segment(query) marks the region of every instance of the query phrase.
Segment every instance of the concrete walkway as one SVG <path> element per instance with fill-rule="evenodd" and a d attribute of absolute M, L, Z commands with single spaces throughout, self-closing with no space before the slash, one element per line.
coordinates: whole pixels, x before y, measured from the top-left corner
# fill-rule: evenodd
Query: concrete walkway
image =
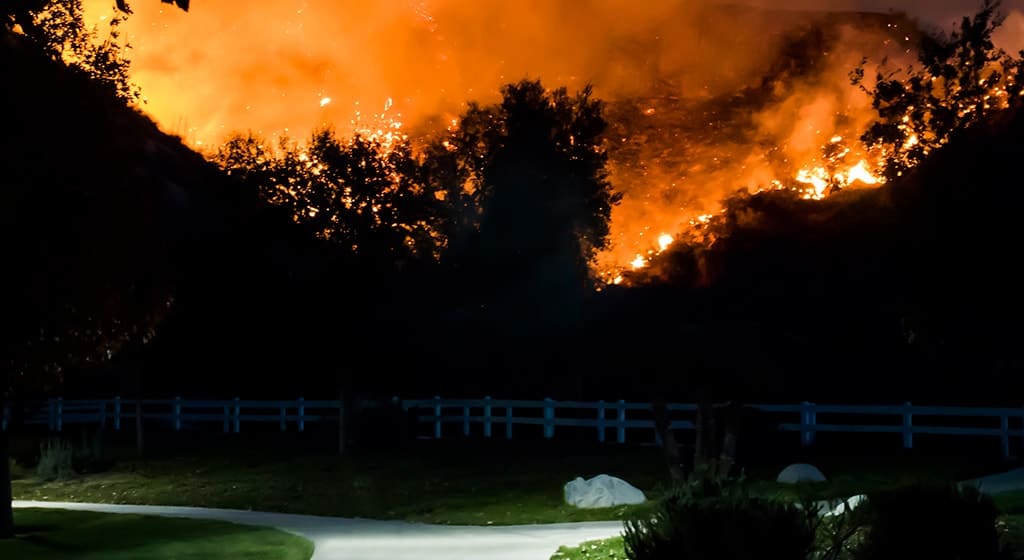
<path fill-rule="evenodd" d="M 418 524 L 399 521 L 383 521 L 188 507 L 119 505 L 51 502 L 13 501 L 13 507 L 61 509 L 111 513 L 124 513 L 225 521 L 251 525 L 275 527 L 310 539 L 315 545 L 314 560 L 547 560 L 562 545 L 577 545 L 584 541 L 606 538 L 621 534 L 622 522 L 595 522 L 516 526 L 449 526 Z"/>
<path fill-rule="evenodd" d="M 1018 468 L 1005 472 L 991 475 L 967 481 L 962 484 L 976 485 L 983 493 L 993 495 L 1013 491 L 1024 490 L 1024 468 Z"/>

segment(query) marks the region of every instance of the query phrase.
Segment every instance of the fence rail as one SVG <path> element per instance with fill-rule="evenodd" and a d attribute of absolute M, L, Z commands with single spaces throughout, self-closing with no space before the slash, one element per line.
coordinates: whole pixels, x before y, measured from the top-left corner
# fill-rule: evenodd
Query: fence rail
<path fill-rule="evenodd" d="M 65 424 L 96 424 L 103 426 L 111 425 L 118 432 L 126 422 L 134 422 L 139 410 L 144 420 L 167 421 L 176 431 L 195 424 L 220 424 L 223 433 L 240 433 L 242 422 L 277 423 L 281 432 L 293 425 L 300 432 L 305 431 L 307 423 L 331 419 L 336 420 L 343 405 L 339 400 L 306 400 L 302 397 L 292 400 L 244 400 L 237 398 L 226 400 L 189 400 L 180 398 L 164 399 L 127 400 L 116 397 L 112 399 L 80 400 L 50 399 L 24 419 L 26 424 L 47 425 L 50 431 L 62 432 Z M 5 408 L 2 415 L 2 428 L 6 431 L 11 417 L 10 410 Z"/>
<path fill-rule="evenodd" d="M 1024 408 L 916 406 L 908 402 L 897 405 L 826 405 L 803 402 L 798 404 L 752 404 L 746 408 L 779 416 L 778 430 L 798 433 L 802 444 L 812 446 L 818 433 L 858 433 L 899 434 L 904 448 L 913 448 L 915 435 L 973 436 L 998 438 L 1004 457 L 1011 454 L 1011 438 L 1024 438 Z M 461 424 L 461 436 L 475 435 L 473 426 L 480 426 L 479 436 L 495 437 L 495 429 L 503 432 L 506 439 L 512 439 L 515 426 L 541 426 L 543 438 L 554 438 L 556 428 L 593 429 L 600 443 L 607 443 L 609 431 L 613 431 L 615 443 L 627 443 L 627 435 L 645 434 L 644 441 L 658 441 L 650 404 L 624 401 L 594 402 L 543 400 L 473 399 L 441 399 L 399 400 L 396 396 L 391 403 L 414 415 L 418 423 L 431 426 L 431 437 L 439 439 L 445 435 L 444 424 Z M 120 431 L 125 422 L 135 420 L 137 408 L 141 408 L 144 420 L 167 421 L 176 430 L 219 424 L 224 433 L 239 433 L 242 423 L 276 423 L 283 432 L 293 427 L 302 433 L 307 423 L 338 419 L 343 410 L 341 400 L 240 400 L 148 399 L 141 401 L 116 398 L 103 400 L 50 399 L 35 413 L 26 418 L 26 424 L 46 424 L 51 431 L 60 432 L 67 423 L 110 425 Z M 667 405 L 672 430 L 693 430 L 696 404 L 674 403 Z M 1 427 L 7 430 L 11 415 L 6 408 L 0 416 Z M 841 417 L 865 417 L 864 423 L 840 423 Z M 787 415 L 796 421 L 784 421 Z"/>
<path fill-rule="evenodd" d="M 913 448 L 915 435 L 985 436 L 999 439 L 1003 455 L 1009 457 L 1011 450 L 1011 438 L 1024 438 L 1024 408 L 916 406 L 908 402 L 898 405 L 825 405 L 803 402 L 798 404 L 753 404 L 746 407 L 760 412 L 796 416 L 796 422 L 781 422 L 776 425 L 779 430 L 799 433 L 801 443 L 806 446 L 814 445 L 817 433 L 857 433 L 900 434 L 904 448 Z M 419 422 L 433 425 L 433 438 L 442 438 L 444 424 L 460 424 L 462 436 L 472 436 L 474 424 L 482 424 L 482 436 L 493 437 L 494 426 L 503 427 L 506 439 L 512 439 L 514 425 L 542 425 L 544 438 L 554 438 L 555 427 L 595 428 L 598 442 L 606 442 L 609 430 L 614 430 L 616 443 L 627 442 L 627 433 L 646 432 L 646 441 L 659 441 L 650 404 L 620 401 L 604 402 L 554 401 L 550 400 L 446 399 L 436 397 L 432 399 L 402 401 L 403 409 L 430 412 L 416 416 Z M 695 430 L 696 404 L 667 404 L 672 430 Z M 821 421 L 818 416 L 848 416 L 869 417 L 882 423 L 855 424 Z M 979 419 L 992 422 L 991 426 L 964 426 L 947 420 L 941 425 L 936 425 L 936 419 Z M 588 409 L 594 411 L 591 418 L 567 417 L 558 411 Z M 681 418 L 679 413 L 688 413 L 688 418 Z M 932 421 L 921 422 L 922 418 Z"/>

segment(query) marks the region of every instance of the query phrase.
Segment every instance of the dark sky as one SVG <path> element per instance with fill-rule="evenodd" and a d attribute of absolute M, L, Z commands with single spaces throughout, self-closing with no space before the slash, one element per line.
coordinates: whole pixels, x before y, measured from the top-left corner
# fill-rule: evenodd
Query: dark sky
<path fill-rule="evenodd" d="M 947 23 L 960 16 L 976 12 L 983 0 L 740 0 L 740 2 L 768 7 L 803 9 L 851 9 L 877 11 L 883 12 L 893 10 L 905 11 L 935 23 Z M 1024 11 L 1024 0 L 1004 0 L 1003 5 L 1004 11 Z"/>

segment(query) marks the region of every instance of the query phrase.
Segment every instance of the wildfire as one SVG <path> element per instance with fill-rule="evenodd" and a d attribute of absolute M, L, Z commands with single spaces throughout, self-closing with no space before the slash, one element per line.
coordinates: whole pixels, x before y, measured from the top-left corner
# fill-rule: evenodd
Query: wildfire
<path fill-rule="evenodd" d="M 850 71 L 864 58 L 909 62 L 906 33 L 895 23 L 863 23 L 863 18 L 822 31 L 843 48 L 814 49 L 815 56 L 828 51 L 809 75 L 765 75 L 780 53 L 785 32 L 816 20 L 796 14 L 734 10 L 716 12 L 711 3 L 668 0 L 590 2 L 570 27 L 563 17 L 579 0 L 525 0 L 530 10 L 515 2 L 435 0 L 371 3 L 354 0 L 305 0 L 298 11 L 288 2 L 253 0 L 243 15 L 230 3 L 209 3 L 187 14 L 161 10 L 158 2 L 138 2 L 124 28 L 133 48 L 132 76 L 150 101 L 143 108 L 166 130 L 187 136 L 196 145 L 214 145 L 233 131 L 253 130 L 266 136 L 284 132 L 301 139 L 318 126 L 349 124 L 338 137 L 356 133 L 391 150 L 426 128 L 456 130 L 466 101 L 494 102 L 500 85 L 528 76 L 541 77 L 546 85 L 575 87 L 593 81 L 597 95 L 608 102 L 610 181 L 625 196 L 612 211 L 610 246 L 598 254 L 594 270 L 605 283 L 628 283 L 629 272 L 648 268 L 657 257 L 696 238 L 711 242 L 710 227 L 722 211 L 722 200 L 737 191 L 787 190 L 817 201 L 843 189 L 881 186 L 883 154 L 873 153 L 859 141 L 876 114 L 866 93 L 850 86 Z M 957 108 L 960 115 L 1005 104 L 1008 95 L 1003 84 L 992 84 L 989 94 Z M 904 149 L 933 149 L 937 140 L 917 131 L 910 109 L 901 130 L 907 133 Z M 764 99 L 749 103 L 735 94 L 754 83 L 764 83 Z M 95 19 L 109 13 L 109 0 L 85 0 Z"/>

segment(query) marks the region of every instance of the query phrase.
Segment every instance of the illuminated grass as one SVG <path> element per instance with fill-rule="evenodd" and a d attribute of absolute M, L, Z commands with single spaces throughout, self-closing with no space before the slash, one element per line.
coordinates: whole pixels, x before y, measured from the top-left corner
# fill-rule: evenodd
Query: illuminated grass
<path fill-rule="evenodd" d="M 626 519 L 641 509 L 635 506 L 583 511 L 562 503 L 563 485 L 577 476 L 588 477 L 603 473 L 623 478 L 656 499 L 667 485 L 667 470 L 658 448 L 578 447 L 559 445 L 528 447 L 495 444 L 476 447 L 427 443 L 398 450 L 358 451 L 345 457 L 267 452 L 273 445 L 257 446 L 240 442 L 236 449 L 187 450 L 187 456 L 139 460 L 123 459 L 107 472 L 79 476 L 67 481 L 42 482 L 29 476 L 13 482 L 17 499 L 160 505 L 180 505 L 379 519 L 394 519 L 441 524 L 502 525 Z M 850 496 L 929 477 L 944 480 L 961 480 L 984 473 L 966 471 L 970 466 L 945 465 L 935 460 L 877 465 L 866 459 L 860 463 L 845 458 L 820 464 L 831 482 L 802 488 L 818 499 Z M 798 489 L 772 482 L 781 465 L 768 465 L 747 471 L 752 494 L 794 496 Z M 121 457 L 131 457 L 131 450 L 123 450 Z"/>
<path fill-rule="evenodd" d="M 123 514 L 104 514 L 87 512 L 29 509 L 17 509 L 15 515 L 18 537 L 11 541 L 0 540 L 0 558 L 43 560 L 124 560 L 144 558 L 148 560 L 244 558 L 248 560 L 308 560 L 314 551 L 311 541 L 274 529 L 252 527 L 223 522 L 180 519 Z"/>
<path fill-rule="evenodd" d="M 119 462 L 108 472 L 78 476 L 66 481 L 43 482 L 33 477 L 13 481 L 16 499 L 155 505 L 179 505 L 379 519 L 393 519 L 442 524 L 477 525 L 504 525 L 626 519 L 637 507 L 584 510 L 563 503 L 563 485 L 575 477 L 606 473 L 619 476 L 648 492 L 662 482 L 666 473 L 657 451 L 649 452 L 579 454 L 567 457 L 557 450 L 537 452 L 424 448 L 419 450 L 373 452 L 340 458 L 331 456 L 279 457 L 238 454 Z"/>
<path fill-rule="evenodd" d="M 551 560 L 622 560 L 626 558 L 624 547 L 624 542 L 622 537 L 615 537 L 613 538 L 586 542 L 574 547 L 567 546 L 563 546 L 551 556 Z"/>

